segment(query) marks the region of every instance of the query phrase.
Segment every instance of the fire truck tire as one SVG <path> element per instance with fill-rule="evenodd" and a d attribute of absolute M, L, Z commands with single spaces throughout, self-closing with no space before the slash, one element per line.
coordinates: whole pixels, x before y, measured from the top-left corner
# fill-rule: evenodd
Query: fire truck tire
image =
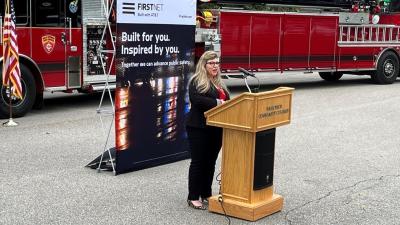
<path fill-rule="evenodd" d="M 328 81 L 338 81 L 343 75 L 343 73 L 337 72 L 319 72 L 320 77 L 325 80 Z"/>
<path fill-rule="evenodd" d="M 394 83 L 394 82 L 398 76 L 399 72 L 399 59 L 396 54 L 390 51 L 384 53 L 383 54 L 380 58 L 377 65 L 377 70 L 372 73 L 371 77 L 374 82 L 378 84 L 390 84 Z"/>
<path fill-rule="evenodd" d="M 26 113 L 30 111 L 35 101 L 36 95 L 36 90 L 35 81 L 33 76 L 28 68 L 22 64 L 20 65 L 21 75 L 22 79 L 21 79 L 23 95 L 23 100 L 17 99 L 12 99 L 12 117 L 23 117 Z M 0 118 L 9 118 L 9 96 L 7 88 L 3 86 L 1 81 L 0 84 Z"/>

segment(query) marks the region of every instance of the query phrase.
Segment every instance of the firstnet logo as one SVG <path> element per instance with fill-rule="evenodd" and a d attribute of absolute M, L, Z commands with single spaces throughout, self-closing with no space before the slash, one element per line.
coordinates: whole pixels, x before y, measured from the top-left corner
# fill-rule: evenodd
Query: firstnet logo
<path fill-rule="evenodd" d="M 144 17 L 158 17 L 160 12 L 164 11 L 164 4 L 148 3 L 138 3 L 122 2 L 122 14 Z"/>
<path fill-rule="evenodd" d="M 155 12 L 159 12 L 163 11 L 163 8 L 164 4 L 147 3 L 138 3 L 137 5 L 137 9 L 143 11 Z"/>
<path fill-rule="evenodd" d="M 164 9 L 164 4 L 146 3 L 137 3 L 137 16 L 142 17 L 159 17 L 159 13 L 161 13 Z"/>
<path fill-rule="evenodd" d="M 129 14 L 136 15 L 135 10 L 135 3 L 131 3 L 123 2 L 122 5 L 122 13 L 125 14 Z"/>
<path fill-rule="evenodd" d="M 164 8 L 164 4 L 146 3 L 139 3 L 123 2 L 122 5 L 122 13 L 124 14 L 137 15 L 137 13 L 141 12 L 141 14 L 137 16 L 149 16 L 149 13 L 154 15 L 154 13 L 158 14 L 158 12 L 162 12 Z"/>

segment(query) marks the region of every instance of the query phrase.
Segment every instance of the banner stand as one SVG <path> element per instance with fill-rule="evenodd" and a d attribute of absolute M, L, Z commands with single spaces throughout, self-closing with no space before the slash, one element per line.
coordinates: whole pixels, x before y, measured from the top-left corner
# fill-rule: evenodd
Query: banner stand
<path fill-rule="evenodd" d="M 97 54 L 103 68 L 103 72 L 106 76 L 106 81 L 102 93 L 99 105 L 96 111 L 100 118 L 102 130 L 106 130 L 105 123 L 103 120 L 103 116 L 107 116 L 112 115 L 112 118 L 110 124 L 106 133 L 106 138 L 102 154 L 100 155 L 86 166 L 95 169 L 99 172 L 103 170 L 109 171 L 113 171 L 113 174 L 116 175 L 115 165 L 115 159 L 116 151 L 115 147 L 108 148 L 108 144 L 113 127 L 115 119 L 115 108 L 109 82 L 109 78 L 114 61 L 115 57 L 115 40 L 112 39 L 110 19 L 113 1 L 104 2 L 103 0 L 102 5 L 104 9 L 104 17 L 107 22 L 105 24 L 103 29 L 102 36 L 100 42 L 107 41 L 107 36 L 111 37 L 112 46 L 111 49 L 104 49 L 101 44 L 97 50 Z M 103 109 L 102 106 L 103 102 L 106 92 L 107 92 L 110 99 L 111 109 Z M 103 54 L 112 55 L 107 68 L 107 62 L 104 62 L 102 56 Z"/>
<path fill-rule="evenodd" d="M 187 86 L 190 79 L 194 72 L 196 9 L 195 1 L 187 1 L 183 2 L 176 0 L 161 3 L 156 0 L 149 0 L 144 3 L 138 0 L 112 0 L 110 4 L 116 3 L 116 24 L 114 28 L 114 18 L 110 16 L 110 11 L 114 10 L 108 2 L 103 2 L 107 21 L 104 26 L 101 42 L 105 41 L 105 46 L 100 45 L 97 53 L 100 60 L 108 56 L 107 62 L 101 62 L 107 81 L 103 91 L 97 112 L 101 120 L 106 139 L 101 155 L 86 166 L 92 168 L 97 168 L 98 172 L 102 170 L 112 170 L 115 175 L 165 164 L 188 158 L 189 154 L 185 124 L 185 118 L 190 108 Z M 115 98 L 113 103 L 108 77 L 115 71 L 116 76 L 115 91 Z M 100 109 L 107 91 L 110 98 L 112 110 Z M 103 119 L 107 114 L 113 120 L 109 123 L 104 123 Z M 115 126 L 115 143 L 112 143 L 111 132 Z M 182 8 L 176 8 L 178 1 Z"/>

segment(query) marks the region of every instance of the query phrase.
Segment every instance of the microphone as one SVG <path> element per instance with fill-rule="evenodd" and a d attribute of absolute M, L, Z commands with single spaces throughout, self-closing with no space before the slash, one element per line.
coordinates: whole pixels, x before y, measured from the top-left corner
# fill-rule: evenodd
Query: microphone
<path fill-rule="evenodd" d="M 259 79 L 255 76 L 255 74 L 248 71 L 243 68 L 239 67 L 238 66 L 238 70 L 242 72 L 243 74 L 244 80 L 247 88 L 250 93 L 252 93 L 252 92 L 247 82 L 247 77 L 250 76 L 255 78 L 256 80 L 257 78 L 258 84 L 258 88 L 254 88 L 254 92 L 258 92 L 258 91 L 260 87 L 260 83 Z"/>
<path fill-rule="evenodd" d="M 248 71 L 241 67 L 237 67 L 239 68 L 237 69 L 245 75 L 248 76 L 255 77 L 255 74 Z"/>

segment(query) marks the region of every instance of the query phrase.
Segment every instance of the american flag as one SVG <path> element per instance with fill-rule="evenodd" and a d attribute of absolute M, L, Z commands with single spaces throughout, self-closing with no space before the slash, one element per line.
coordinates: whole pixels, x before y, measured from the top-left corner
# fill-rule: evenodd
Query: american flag
<path fill-rule="evenodd" d="M 14 9 L 13 0 L 7 0 L 7 2 L 4 17 L 3 40 L 3 85 L 8 87 L 10 80 L 12 85 L 12 93 L 18 98 L 22 99 L 22 93 L 21 76 L 19 62 L 19 58 L 17 41 L 16 26 L 16 18 Z"/>

